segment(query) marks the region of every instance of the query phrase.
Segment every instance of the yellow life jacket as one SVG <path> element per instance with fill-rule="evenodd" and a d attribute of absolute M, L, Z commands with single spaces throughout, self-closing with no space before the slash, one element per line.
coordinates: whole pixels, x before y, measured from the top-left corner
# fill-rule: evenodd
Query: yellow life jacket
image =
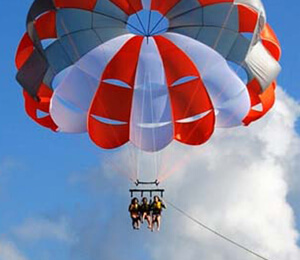
<path fill-rule="evenodd" d="M 131 208 L 131 212 L 138 212 L 139 208 L 139 205 L 137 204 L 132 204 L 133 207 Z"/>
<path fill-rule="evenodd" d="M 159 200 L 158 202 L 154 203 L 154 209 L 156 209 L 161 210 L 162 208 L 162 204 Z"/>

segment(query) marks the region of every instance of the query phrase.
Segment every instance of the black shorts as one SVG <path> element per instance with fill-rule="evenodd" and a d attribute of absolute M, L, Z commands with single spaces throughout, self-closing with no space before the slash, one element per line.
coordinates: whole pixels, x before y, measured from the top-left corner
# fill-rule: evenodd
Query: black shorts
<path fill-rule="evenodd" d="M 137 212 L 131 212 L 130 215 L 133 220 L 139 220 L 140 218 L 140 214 Z M 137 216 L 134 216 L 135 215 Z"/>
<path fill-rule="evenodd" d="M 142 215 L 144 215 L 146 213 L 147 216 L 150 216 L 151 215 L 150 211 L 145 211 L 140 213 Z"/>
<path fill-rule="evenodd" d="M 156 217 L 161 216 L 161 212 L 156 211 L 155 213 L 155 210 L 152 214 L 153 217 Z"/>

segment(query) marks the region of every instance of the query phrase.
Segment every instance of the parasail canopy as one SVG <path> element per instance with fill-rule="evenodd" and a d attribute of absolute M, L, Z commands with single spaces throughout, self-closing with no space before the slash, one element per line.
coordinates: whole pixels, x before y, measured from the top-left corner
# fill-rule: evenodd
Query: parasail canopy
<path fill-rule="evenodd" d="M 109 149 L 118 147 L 130 141 L 136 146 L 145 151 L 158 151 L 164 148 L 174 139 L 185 144 L 196 145 L 202 144 L 210 138 L 216 126 L 223 128 L 249 124 L 265 115 L 274 104 L 275 96 L 276 78 L 280 70 L 279 60 L 281 52 L 279 43 L 274 32 L 266 21 L 266 14 L 261 0 L 95 0 L 35 0 L 30 9 L 27 18 L 27 30 L 21 41 L 16 55 L 17 79 L 24 89 L 25 108 L 29 116 L 39 124 L 55 131 L 71 133 L 80 133 L 87 132 L 93 141 L 100 147 Z"/>

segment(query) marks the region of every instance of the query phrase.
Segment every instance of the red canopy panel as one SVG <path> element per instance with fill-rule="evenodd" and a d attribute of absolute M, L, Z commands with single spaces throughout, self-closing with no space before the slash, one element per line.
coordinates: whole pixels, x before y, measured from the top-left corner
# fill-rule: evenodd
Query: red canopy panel
<path fill-rule="evenodd" d="M 143 9 L 143 6 L 141 0 L 109 0 L 121 9 L 128 15 L 130 15 L 135 13 Z"/>
<path fill-rule="evenodd" d="M 247 116 L 243 121 L 243 122 L 246 126 L 264 116 L 273 106 L 275 102 L 275 94 L 276 84 L 275 80 L 263 93 L 261 93 L 261 89 L 257 80 L 253 79 L 247 86 L 248 90 L 250 96 L 252 109 L 250 110 L 248 115 Z M 259 111 L 252 108 L 259 105 L 260 103 L 262 107 L 262 111 Z"/>
<path fill-rule="evenodd" d="M 42 84 L 38 92 L 39 100 L 36 100 L 31 97 L 26 91 L 23 91 L 23 93 L 25 101 L 25 109 L 29 117 L 31 118 L 37 123 L 41 125 L 54 131 L 56 131 L 58 127 L 57 126 L 54 122 L 49 114 L 50 102 L 53 92 L 49 87 L 43 84 Z M 43 117 L 38 117 L 38 112 L 39 110 L 47 114 Z"/>
<path fill-rule="evenodd" d="M 174 138 L 179 141 L 188 144 L 197 145 L 203 143 L 209 139 L 213 132 L 215 123 L 215 117 L 212 103 L 203 83 L 200 75 L 195 65 L 185 53 L 174 44 L 172 42 L 161 36 L 156 36 L 155 40 L 162 58 L 168 86 L 172 108 L 173 117 L 175 128 Z M 206 112 L 209 112 L 206 116 L 195 121 L 182 123 L 176 121 L 193 117 Z M 173 87 L 172 84 L 182 78 L 195 75 L 196 79 Z"/>
<path fill-rule="evenodd" d="M 79 0 L 54 0 L 55 6 L 59 8 L 78 8 L 88 10 L 93 10 L 97 3 L 97 0 L 83 0 L 85 1 Z"/>
<path fill-rule="evenodd" d="M 261 33 L 262 42 L 265 47 L 278 62 L 281 56 L 281 49 L 279 41 L 275 33 L 269 24 L 266 24 L 263 29 Z"/>
<path fill-rule="evenodd" d="M 138 62 L 139 54 L 143 38 L 136 36 L 129 40 L 120 50 L 108 64 L 105 70 L 98 89 L 92 102 L 88 118 L 88 131 L 91 138 L 98 146 L 108 149 L 118 147 L 128 142 L 129 140 L 129 124 L 131 111 L 133 92 L 134 81 Z M 102 82 L 107 79 L 119 80 L 128 84 L 131 88 L 126 88 Z M 96 119 L 95 116 L 118 121 L 125 123 L 124 125 L 115 125 L 102 122 Z"/>

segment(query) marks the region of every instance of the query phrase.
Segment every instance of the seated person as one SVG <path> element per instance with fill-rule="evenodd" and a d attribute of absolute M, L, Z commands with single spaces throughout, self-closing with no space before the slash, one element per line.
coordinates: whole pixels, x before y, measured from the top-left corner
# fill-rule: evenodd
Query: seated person
<path fill-rule="evenodd" d="M 139 229 L 140 227 L 140 220 L 139 207 L 139 202 L 137 198 L 133 198 L 130 205 L 128 210 L 129 210 L 132 221 L 132 225 L 133 229 Z"/>
<path fill-rule="evenodd" d="M 151 229 L 151 208 L 146 197 L 145 196 L 142 200 L 142 203 L 140 205 L 140 213 L 142 224 L 145 219 L 146 219 L 146 220 L 148 224 L 148 228 Z"/>
<path fill-rule="evenodd" d="M 152 204 L 151 203 L 152 216 L 152 220 L 151 231 L 153 231 L 154 225 L 156 222 L 157 226 L 157 231 L 161 230 L 160 229 L 161 219 L 161 213 L 163 208 L 166 208 L 166 206 L 164 202 L 157 196 L 154 196 L 154 200 Z"/>

